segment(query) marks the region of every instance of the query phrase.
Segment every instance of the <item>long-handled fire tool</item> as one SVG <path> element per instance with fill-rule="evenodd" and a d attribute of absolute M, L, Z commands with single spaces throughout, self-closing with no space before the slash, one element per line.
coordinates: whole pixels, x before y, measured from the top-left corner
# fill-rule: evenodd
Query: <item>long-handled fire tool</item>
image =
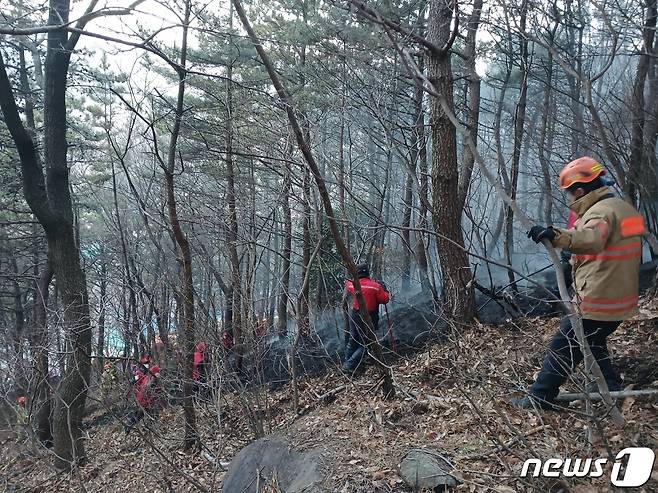
<path fill-rule="evenodd" d="M 393 326 L 389 316 L 387 305 L 385 303 L 384 308 L 385 306 L 385 312 L 387 320 L 388 328 L 387 337 L 389 338 L 391 350 L 395 353 L 397 353 L 397 350 L 395 338 L 393 331 Z"/>

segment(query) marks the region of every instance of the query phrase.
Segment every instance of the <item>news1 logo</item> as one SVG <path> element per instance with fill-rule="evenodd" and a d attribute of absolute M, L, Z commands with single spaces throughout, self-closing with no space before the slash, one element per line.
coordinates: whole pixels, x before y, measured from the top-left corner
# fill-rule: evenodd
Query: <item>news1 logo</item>
<path fill-rule="evenodd" d="M 604 474 L 604 467 L 609 460 L 605 458 L 569 459 L 551 458 L 542 463 L 542 459 L 532 458 L 525 461 L 522 468 L 521 477 L 527 477 L 533 466 L 531 477 L 584 477 L 598 478 Z M 638 487 L 644 485 L 650 478 L 655 460 L 655 454 L 652 449 L 643 447 L 630 447 L 622 450 L 616 455 L 611 474 L 611 483 L 618 487 Z"/>

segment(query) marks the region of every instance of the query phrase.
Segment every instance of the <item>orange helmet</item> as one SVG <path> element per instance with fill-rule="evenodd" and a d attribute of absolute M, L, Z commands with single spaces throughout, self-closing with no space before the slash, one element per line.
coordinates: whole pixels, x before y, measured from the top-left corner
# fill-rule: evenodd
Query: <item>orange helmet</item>
<path fill-rule="evenodd" d="M 596 160 L 587 156 L 585 156 L 574 160 L 567 164 L 562 170 L 559 175 L 559 185 L 561 189 L 566 189 L 577 183 L 588 183 L 593 181 L 597 178 L 606 174 L 605 168 Z"/>
<path fill-rule="evenodd" d="M 27 399 L 25 396 L 21 396 L 17 398 L 17 403 L 21 406 L 25 406 Z"/>

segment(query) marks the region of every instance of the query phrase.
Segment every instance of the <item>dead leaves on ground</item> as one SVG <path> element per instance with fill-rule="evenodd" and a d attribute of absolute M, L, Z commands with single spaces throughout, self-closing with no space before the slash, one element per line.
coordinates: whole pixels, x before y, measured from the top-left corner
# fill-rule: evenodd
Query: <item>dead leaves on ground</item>
<path fill-rule="evenodd" d="M 300 408 L 309 412 L 293 417 L 290 386 L 272 392 L 262 389 L 250 402 L 260 408 L 264 430 L 282 435 L 298 448 L 325 448 L 333 459 L 327 466 L 330 490 L 343 493 L 408 492 L 397 472 L 399 461 L 410 448 L 428 447 L 440 450 L 460 469 L 454 474 L 462 481 L 457 491 L 507 493 L 529 491 L 601 492 L 610 489 L 605 477 L 598 481 L 577 481 L 555 486 L 531 478 L 522 482 L 518 478 L 523 459 L 531 457 L 582 457 L 587 451 L 583 406 L 575 405 L 572 412 L 536 414 L 511 408 L 504 401 L 515 391 L 526 387 L 539 367 L 547 341 L 558 326 L 558 319 L 530 319 L 499 328 L 481 326 L 405 360 L 395 362 L 393 369 L 398 395 L 394 401 L 383 401 L 376 390 L 378 375 L 374 367 L 352 382 L 338 372 L 300 382 Z M 183 432 L 181 408 L 168 408 L 157 421 L 149 422 L 146 432 L 173 464 L 169 464 L 152 451 L 136 434 L 125 437 L 119 423 L 89 429 L 88 449 L 91 463 L 76 475 L 55 477 L 48 461 L 16 454 L 9 442 L 2 447 L 2 463 L 12 465 L 2 469 L 7 491 L 61 491 L 82 490 L 115 492 L 118 484 L 126 491 L 194 491 L 175 468 L 191 476 L 214 491 L 219 491 L 224 465 L 254 436 L 239 398 L 229 395 L 219 414 L 213 407 L 198 407 L 199 428 L 207 451 L 193 457 L 178 450 Z M 623 374 L 650 376 L 658 349 L 658 333 L 655 318 L 627 323 L 611 337 L 610 346 L 616 359 L 629 364 Z M 658 404 L 650 400 L 629 398 L 621 406 L 629 423 L 625 430 L 606 428 L 592 454 L 604 453 L 606 441 L 613 451 L 632 444 L 658 449 Z M 332 395 L 332 402 L 317 406 L 318 398 L 341 386 L 345 388 Z M 658 302 L 643 309 L 643 317 L 658 313 Z M 658 478 L 653 477 L 645 491 L 658 490 Z M 278 493 L 280 487 L 272 482 L 266 491 Z"/>

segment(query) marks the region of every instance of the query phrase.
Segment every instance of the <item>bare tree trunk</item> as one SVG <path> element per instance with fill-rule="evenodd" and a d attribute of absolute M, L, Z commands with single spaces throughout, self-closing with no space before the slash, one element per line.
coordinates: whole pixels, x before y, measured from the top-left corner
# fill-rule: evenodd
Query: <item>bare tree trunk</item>
<path fill-rule="evenodd" d="M 19 273 L 17 261 L 13 251 L 7 248 L 12 276 L 11 281 L 13 302 L 14 324 L 14 329 L 11 335 L 11 343 L 13 346 L 13 359 L 14 389 L 18 395 L 25 395 L 27 384 L 24 361 L 23 346 L 23 342 L 25 322 L 25 312 L 23 304 L 23 295 L 19 281 Z"/>
<path fill-rule="evenodd" d="M 404 196 L 403 200 L 402 241 L 403 250 L 402 255 L 402 282 L 401 286 L 402 292 L 410 291 L 411 285 L 412 257 L 414 259 L 415 254 L 411 244 L 411 235 L 412 213 L 414 201 L 413 192 L 414 177 L 417 168 L 420 155 L 420 148 L 425 143 L 420 141 L 423 115 L 422 102 L 423 95 L 422 88 L 413 87 L 412 107 L 413 121 L 410 144 L 409 162 L 405 172 Z M 417 21 L 417 30 L 422 31 L 422 14 L 427 5 L 421 5 Z M 427 275 L 426 271 L 421 273 L 421 277 Z"/>
<path fill-rule="evenodd" d="M 282 271 L 281 276 L 281 285 L 278 299 L 277 312 L 278 317 L 277 324 L 277 332 L 280 338 L 287 336 L 288 312 L 292 243 L 292 218 L 289 198 L 291 190 L 292 171 L 290 161 L 292 158 L 292 142 L 290 142 L 286 158 L 286 169 L 283 180 L 282 195 L 282 204 L 284 224 L 282 233 L 283 239 L 283 247 L 281 267 Z"/>
<path fill-rule="evenodd" d="M 649 230 L 655 235 L 658 231 L 658 216 L 656 212 L 658 207 L 658 160 L 656 156 L 656 147 L 658 139 L 658 66 L 655 55 L 658 50 L 655 45 L 648 78 L 649 88 L 648 106 L 644 127 L 644 154 L 647 159 L 646 165 L 642 168 L 642 175 L 640 193 L 646 211 L 645 216 Z M 650 242 L 652 250 L 652 258 L 658 257 L 658 250 L 654 244 Z M 658 39 L 653 42 L 658 45 Z"/>
<path fill-rule="evenodd" d="M 347 244 L 349 251 L 349 229 L 345 199 L 346 182 L 345 163 L 345 115 L 347 78 L 346 63 L 346 56 L 344 56 L 342 61 L 341 68 L 342 73 L 341 82 L 341 98 L 340 121 L 338 148 L 339 163 L 338 172 L 339 200 L 339 205 L 343 222 L 342 223 L 341 233 Z M 342 49 L 345 51 L 345 42 Z"/>
<path fill-rule="evenodd" d="M 538 155 L 541 167 L 543 180 L 542 195 L 544 202 L 544 206 L 543 210 L 544 220 L 547 225 L 553 225 L 553 213 L 552 180 L 549 164 L 553 140 L 553 134 L 555 118 L 553 117 L 552 106 L 553 57 L 553 53 L 550 50 L 547 55 L 546 68 L 546 82 L 544 88 L 542 108 L 542 118 L 539 138 Z M 553 42 L 558 23 L 551 30 L 550 42 Z"/>
<path fill-rule="evenodd" d="M 521 77 L 520 93 L 514 120 L 514 144 L 510 174 L 510 187 L 508 192 L 511 200 L 516 200 L 521 152 L 526 113 L 527 95 L 529 69 L 528 64 L 528 41 L 523 34 L 519 37 L 520 51 Z M 513 265 L 513 250 L 514 246 L 513 227 L 514 210 L 509 206 L 506 210 L 506 230 L 504 247 L 508 265 Z M 520 32 L 525 34 L 527 13 L 527 0 L 524 0 L 521 7 L 519 26 Z M 508 279 L 514 292 L 518 292 L 518 290 L 513 269 L 508 269 Z"/>
<path fill-rule="evenodd" d="M 127 282 L 125 279 L 125 272 L 121 279 L 121 312 L 122 316 L 121 319 L 123 339 L 123 349 L 122 356 L 125 358 L 130 358 L 131 354 L 132 342 L 130 336 L 129 313 L 126 297 L 126 288 Z"/>
<path fill-rule="evenodd" d="M 501 127 L 503 109 L 506 95 L 512 71 L 512 67 L 511 62 L 508 57 L 506 65 L 505 72 L 501 86 L 500 94 L 494 118 L 493 130 L 496 147 L 496 151 L 498 170 L 501 177 L 507 193 L 510 193 L 510 180 L 508 175 L 504 158 L 504 151 L 502 142 Z M 505 216 L 507 209 L 504 203 L 501 207 L 492 236 L 491 247 L 495 249 L 498 244 L 505 223 Z M 508 53 L 513 53 L 513 47 L 511 39 L 511 34 L 508 37 Z M 507 250 L 504 245 L 503 249 L 507 254 Z"/>
<path fill-rule="evenodd" d="M 302 279 L 307 278 L 310 269 L 311 253 L 311 215 L 310 176 L 308 169 L 304 169 L 303 184 L 303 203 L 302 252 L 302 268 L 301 275 Z M 310 325 L 309 302 L 310 286 L 308 282 L 302 284 L 297 305 L 298 306 L 297 315 L 298 330 L 301 336 L 306 337 L 310 334 Z M 305 130 L 306 140 L 308 141 L 309 133 L 307 127 Z"/>
<path fill-rule="evenodd" d="M 649 0 L 643 33 L 644 40 L 638 62 L 634 81 L 630 107 L 632 115 L 632 121 L 629 170 L 629 197 L 633 203 L 637 204 L 638 192 L 637 188 L 640 179 L 641 169 L 645 161 L 643 153 L 643 130 L 646 110 L 645 89 L 646 80 L 649 70 L 651 56 L 648 51 L 652 46 L 655 33 L 656 17 L 651 13 L 651 9 L 655 10 L 655 0 Z"/>
<path fill-rule="evenodd" d="M 413 181 L 412 176 L 416 168 L 416 159 L 417 151 L 413 150 L 411 156 L 409 165 L 406 171 L 406 176 L 404 188 L 404 194 L 403 205 L 404 203 L 402 226 L 402 242 L 403 246 L 402 259 L 402 291 L 405 292 L 409 290 L 411 286 L 411 267 L 412 253 L 410 238 L 410 231 L 413 201 Z M 417 139 L 416 131 L 412 135 L 412 149 L 417 148 L 417 142 L 413 141 Z"/>
<path fill-rule="evenodd" d="M 66 47 L 66 34 L 62 32 L 50 32 L 48 36 L 48 52 L 45 63 L 44 123 L 46 130 L 44 136 L 44 155 L 48 173 L 47 181 L 52 209 L 57 218 L 58 227 L 44 226 L 49 244 L 48 254 L 60 291 L 67 337 L 71 350 L 66 359 L 66 371 L 58 388 L 53 421 L 55 465 L 58 469 L 67 469 L 86 460 L 82 434 L 82 420 L 84 412 L 90 371 L 91 332 L 87 290 L 85 275 L 80 265 L 79 253 L 75 241 L 68 175 L 66 129 L 67 131 L 66 84 L 70 52 Z M 48 24 L 57 24 L 68 19 L 68 2 L 64 0 L 52 0 Z"/>
<path fill-rule="evenodd" d="M 233 65 L 231 62 L 227 68 L 227 126 L 226 156 L 227 176 L 227 194 L 226 198 L 229 212 L 229 224 L 227 230 L 227 240 L 231 270 L 232 301 L 231 301 L 233 337 L 236 345 L 243 343 L 242 324 L 242 283 L 240 267 L 240 261 L 237 249 L 237 241 L 239 233 L 236 206 L 235 169 L 233 152 L 233 86 L 232 82 L 233 70 Z M 229 28 L 232 33 L 233 25 L 233 11 L 231 7 L 229 15 Z M 240 370 L 242 365 L 242 354 L 238 351 L 236 363 Z M 232 35 L 230 39 L 232 43 Z"/>
<path fill-rule="evenodd" d="M 305 167 L 303 171 L 302 192 L 303 209 L 302 232 L 302 267 L 301 276 L 302 280 L 306 279 L 310 270 L 311 252 L 312 247 L 311 242 L 311 181 L 309 170 Z M 308 282 L 303 282 L 300 291 L 297 307 L 297 322 L 300 335 L 305 337 L 310 334 L 310 323 L 309 304 L 310 286 Z M 300 49 L 299 86 L 303 90 L 306 86 L 306 76 L 305 78 L 307 44 L 303 41 Z M 303 106 L 300 110 L 300 122 L 305 141 L 310 143 L 310 123 L 306 114 L 306 110 Z M 302 0 L 301 4 L 303 24 L 307 27 L 308 7 L 308 0 Z"/>
<path fill-rule="evenodd" d="M 35 378 L 32 401 L 35 411 L 36 431 L 37 436 L 41 442 L 47 445 L 52 444 L 51 416 L 52 411 L 48 378 L 49 372 L 48 343 L 47 310 L 50 283 L 53 277 L 53 270 L 47 261 L 38 279 L 35 296 L 33 329 L 31 336 L 31 346 L 34 357 L 34 370 Z"/>
<path fill-rule="evenodd" d="M 112 185 L 114 208 L 120 240 L 125 282 L 128 290 L 128 301 L 127 310 L 125 315 L 127 320 L 126 324 L 129 344 L 128 346 L 133 348 L 134 357 L 137 358 L 140 352 L 138 347 L 139 321 L 137 317 L 136 308 L 137 300 L 134 279 L 134 274 L 131 270 L 128 254 L 128 248 L 123 229 L 119 208 L 118 201 L 116 177 L 114 162 L 112 161 L 111 167 L 112 175 Z M 111 122 L 106 117 L 105 121 L 106 129 L 110 128 Z M 128 356 L 131 351 L 127 351 Z"/>
<path fill-rule="evenodd" d="M 376 207 L 376 217 L 373 222 L 375 230 L 369 256 L 371 260 L 370 272 L 374 279 L 382 279 L 383 258 L 386 232 L 386 225 L 388 222 L 388 203 L 386 199 L 388 194 L 391 172 L 393 155 L 392 150 L 393 145 L 392 140 L 388 142 L 387 148 L 385 173 L 380 196 L 378 197 L 379 201 Z M 372 173 L 374 177 L 375 171 L 373 166 Z"/>
<path fill-rule="evenodd" d="M 425 134 L 425 113 L 423 107 L 424 92 L 422 87 L 417 86 L 414 92 L 414 115 L 416 124 L 414 130 L 417 135 L 420 179 L 419 196 L 419 221 L 418 225 L 419 231 L 417 235 L 416 255 L 421 279 L 421 287 L 424 294 L 431 294 L 434 300 L 438 300 L 438 295 L 433 282 L 434 274 L 429 268 L 427 255 L 427 251 L 429 240 L 426 234 L 421 231 L 428 229 L 428 221 L 427 221 L 429 198 L 429 188 L 428 169 L 427 148 Z M 419 70 L 423 71 L 424 61 L 424 57 L 419 57 L 418 64 Z"/>
<path fill-rule="evenodd" d="M 107 293 L 107 259 L 103 250 L 101 261 L 100 286 L 100 292 L 98 326 L 98 335 L 96 353 L 98 360 L 97 367 L 99 374 L 102 372 L 104 362 L 105 342 L 105 323 L 106 315 Z"/>
<path fill-rule="evenodd" d="M 582 73 L 582 50 L 583 44 L 582 40 L 585 21 L 581 11 L 581 2 L 577 2 L 578 13 L 573 11 L 573 0 L 565 1 L 566 16 L 563 22 L 566 27 L 567 35 L 565 50 L 570 58 L 570 62 L 576 69 L 577 73 Z M 569 106 L 572 110 L 571 139 L 571 153 L 575 156 L 581 153 L 583 149 L 587 149 L 586 140 L 588 135 L 585 131 L 583 119 L 583 108 L 581 104 L 582 83 L 581 79 L 573 74 L 567 72 L 566 74 L 571 100 Z"/>
<path fill-rule="evenodd" d="M 199 243 L 202 250 L 206 257 L 209 268 L 215 280 L 218 284 L 225 298 L 225 308 L 223 312 L 223 330 L 227 330 L 230 331 L 232 327 L 233 313 L 232 301 L 233 299 L 233 289 L 232 284 L 227 284 L 223 279 L 219 269 L 216 267 L 212 258 L 205 248 L 202 243 Z"/>
<path fill-rule="evenodd" d="M 483 3 L 483 0 L 474 0 L 473 5 L 473 10 L 469 19 L 467 29 L 466 48 L 466 65 L 468 72 L 468 101 L 469 107 L 467 124 L 472 141 L 477 146 L 479 126 L 481 80 L 476 71 L 476 37 L 479 26 Z M 475 159 L 472 152 L 467 145 L 464 152 L 464 170 L 460 177 L 459 188 L 459 201 L 463 209 L 467 197 Z"/>
<path fill-rule="evenodd" d="M 390 369 L 383 364 L 382 351 L 374 331 L 372 321 L 367 311 L 364 297 L 355 264 L 343 241 L 326 185 L 300 126 L 294 107 L 293 102 L 281 83 L 278 75 L 264 50 L 263 46 L 250 24 L 240 0 L 232 0 L 238 15 L 264 65 L 281 101 L 284 105 L 290 124 L 297 140 L 298 145 L 315 180 L 338 252 L 346 265 L 353 279 L 355 294 L 360 307 L 360 315 L 366 322 L 371 347 L 383 378 L 382 390 L 385 397 L 390 398 L 394 396 L 395 390 Z"/>
<path fill-rule="evenodd" d="M 640 197 L 643 203 L 650 203 L 652 198 L 648 190 L 655 189 L 656 162 L 655 153 L 655 146 L 645 144 L 652 139 L 644 137 L 651 134 L 649 126 L 655 127 L 655 114 L 650 111 L 655 105 L 651 99 L 645 97 L 645 86 L 653 65 L 655 32 L 657 17 L 657 9 L 656 0 L 646 0 L 646 12 L 643 33 L 643 43 L 637 66 L 630 107 L 632 118 L 631 139 L 628 184 L 629 198 L 635 205 Z M 653 169 L 653 177 L 646 172 Z M 644 133 L 646 125 L 648 132 Z"/>
<path fill-rule="evenodd" d="M 53 420 L 53 430 L 56 460 L 55 464 L 58 469 L 66 469 L 85 462 L 86 458 L 83 444 L 82 425 L 90 372 L 91 332 L 85 276 L 78 263 L 78 253 L 74 245 L 73 233 L 49 239 L 49 260 L 53 266 L 60 290 L 65 324 L 68 350 L 65 365 L 65 372 L 58 388 Z"/>
<path fill-rule="evenodd" d="M 194 287 L 193 280 L 191 251 L 189 241 L 180 224 L 175 193 L 175 166 L 177 151 L 177 142 L 179 136 L 184 107 L 185 82 L 187 75 L 186 69 L 187 51 L 187 39 L 190 14 L 190 0 L 186 0 L 185 5 L 185 11 L 182 29 L 183 29 L 180 60 L 178 70 L 178 91 L 174 123 L 171 134 L 165 170 L 165 176 L 168 211 L 171 228 L 180 252 L 183 312 L 183 328 L 185 355 L 184 365 L 183 408 L 185 419 L 184 442 L 184 450 L 195 450 L 200 447 L 199 436 L 197 430 L 193 396 L 192 361 L 195 344 Z"/>
<path fill-rule="evenodd" d="M 461 224 L 462 210 L 459 206 L 458 189 L 459 183 L 455 128 L 441 107 L 440 101 L 436 98 L 432 98 L 431 106 L 432 148 L 432 177 L 433 191 L 432 198 L 434 227 L 437 233 L 437 249 L 443 275 L 443 299 L 444 313 L 458 322 L 470 321 L 474 315 L 474 295 L 471 279 L 471 273 L 468 256 L 465 252 Z M 453 79 L 449 46 L 452 42 L 451 37 L 451 25 L 454 2 L 446 3 L 441 0 L 431 0 L 428 22 L 428 41 L 436 46 L 445 47 L 439 52 L 433 52 L 428 57 L 428 77 L 436 86 L 439 93 L 446 96 L 449 108 L 453 109 Z"/>

